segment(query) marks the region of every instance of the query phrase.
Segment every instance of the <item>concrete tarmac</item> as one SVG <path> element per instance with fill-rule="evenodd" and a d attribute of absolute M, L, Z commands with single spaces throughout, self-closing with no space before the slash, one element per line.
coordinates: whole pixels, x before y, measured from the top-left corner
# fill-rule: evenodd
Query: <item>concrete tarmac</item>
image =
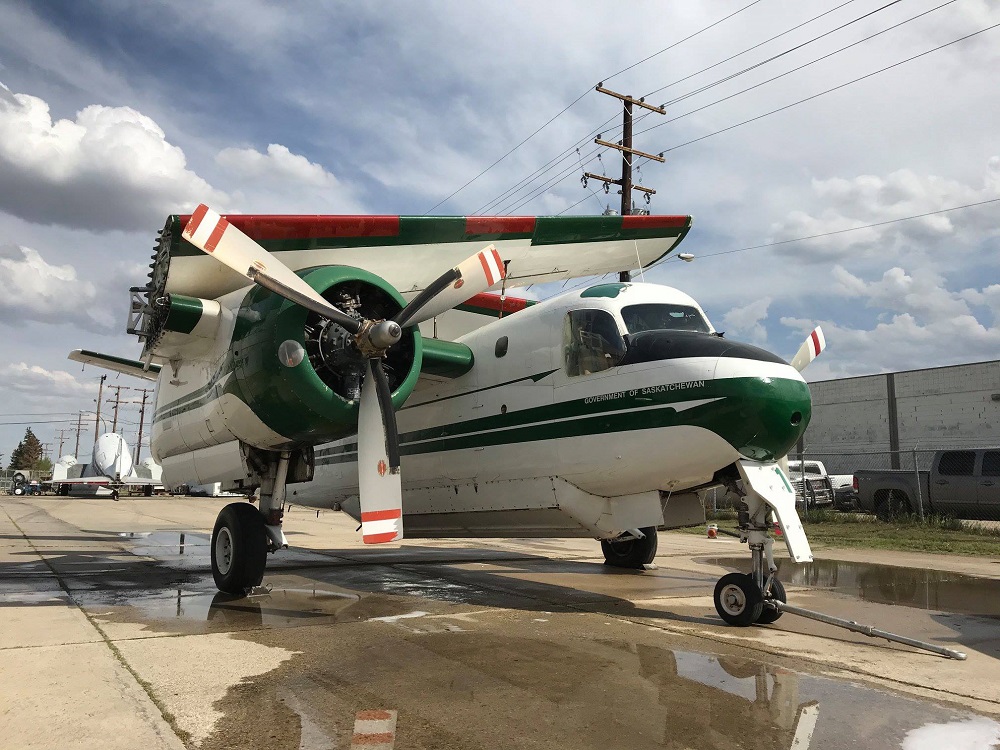
<path fill-rule="evenodd" d="M 1000 742 L 1000 596 L 1000 559 L 822 550 L 814 567 L 782 566 L 789 602 L 967 652 L 968 661 L 955 661 L 785 614 L 775 625 L 741 629 L 724 626 L 711 603 L 715 581 L 729 569 L 748 569 L 749 553 L 736 541 L 663 533 L 655 571 L 636 572 L 608 568 L 593 540 L 407 540 L 395 547 L 364 548 L 353 522 L 344 514 L 292 507 L 284 518 L 291 549 L 270 557 L 263 589 L 239 600 L 217 594 L 209 568 L 209 534 L 224 500 L 191 498 L 77 499 L 46 497 L 2 497 L 0 519 L 0 748 L 482 748 L 904 748 L 908 750 L 987 748 Z"/>

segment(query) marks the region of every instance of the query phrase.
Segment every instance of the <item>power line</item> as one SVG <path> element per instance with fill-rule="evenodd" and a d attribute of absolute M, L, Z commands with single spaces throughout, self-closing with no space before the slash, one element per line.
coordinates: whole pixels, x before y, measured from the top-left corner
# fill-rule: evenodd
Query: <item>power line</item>
<path fill-rule="evenodd" d="M 61 420 L 49 420 L 37 421 L 33 420 L 27 421 L 20 421 L 0 422 L 0 426 L 7 425 L 24 425 L 49 424 L 72 423 L 77 420 L 72 419 L 65 419 Z"/>
<path fill-rule="evenodd" d="M 669 152 L 756 121 L 827 94 L 841 89 L 899 66 L 973 37 L 980 34 L 998 27 L 1000 23 L 998 23 L 969 34 L 895 63 L 852 80 L 784 106 L 727 127 L 671 147 L 663 149 L 663 152 Z"/>
<path fill-rule="evenodd" d="M 690 111 L 638 132 L 645 133 L 731 99 L 803 69 L 853 47 L 861 44 L 890 31 L 956 2 L 958 0 L 947 0 L 947 2 L 925 11 L 849 44 L 800 65 L 773 77 Z"/>
<path fill-rule="evenodd" d="M 664 106 L 677 103 L 685 99 L 712 88 L 794 52 L 863 20 L 881 11 L 889 8 L 903 1 L 901 0 L 890 0 L 892 1 L 878 8 L 853 19 L 841 25 L 752 65 L 680 96 L 667 102 Z"/>
<path fill-rule="evenodd" d="M 854 227 L 790 239 L 766 243 L 713 253 L 698 256 L 699 260 L 707 258 L 743 252 L 750 250 L 777 246 L 872 228 L 916 219 L 939 214 L 981 206 L 1000 202 L 1000 198 L 986 200 L 923 213 Z M 676 260 L 676 256 L 670 256 L 662 261 L 650 267 L 650 269 L 670 260 Z"/>
<path fill-rule="evenodd" d="M 689 40 L 739 14 L 760 2 L 760 0 L 754 0 L 754 1 L 717 21 L 670 45 L 609 76 L 604 77 L 603 80 L 607 81 L 650 60 L 679 45 L 684 42 Z"/>
<path fill-rule="evenodd" d="M 480 178 L 558 118 L 564 114 L 586 96 L 592 89 L 588 88 L 568 105 L 507 152 L 459 188 L 424 212 L 425 216 L 446 202 Z M 762 0 L 754 0 L 749 4 L 656 52 L 609 76 L 605 76 L 602 80 L 606 81 L 634 68 L 730 19 L 761 1 Z"/>

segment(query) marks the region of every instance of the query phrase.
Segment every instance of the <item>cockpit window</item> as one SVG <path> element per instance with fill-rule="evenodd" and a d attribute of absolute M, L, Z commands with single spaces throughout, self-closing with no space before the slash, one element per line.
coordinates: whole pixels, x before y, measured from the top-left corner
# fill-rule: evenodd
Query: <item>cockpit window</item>
<path fill-rule="evenodd" d="M 653 330 L 683 330 L 709 333 L 711 329 L 703 315 L 694 307 L 683 305 L 654 303 L 656 304 L 639 304 L 622 307 L 622 316 L 629 333 L 634 334 L 642 331 Z"/>
<path fill-rule="evenodd" d="M 611 314 L 604 310 L 578 310 L 568 313 L 564 328 L 564 344 L 567 374 L 571 376 L 585 375 L 606 370 L 617 365 L 625 354 L 626 347 L 615 320 Z"/>

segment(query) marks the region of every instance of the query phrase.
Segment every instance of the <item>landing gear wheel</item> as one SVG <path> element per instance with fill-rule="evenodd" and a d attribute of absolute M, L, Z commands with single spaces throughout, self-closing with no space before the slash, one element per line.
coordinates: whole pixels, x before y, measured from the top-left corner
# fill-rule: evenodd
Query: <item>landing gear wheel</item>
<path fill-rule="evenodd" d="M 651 564 L 656 555 L 658 544 L 656 527 L 646 527 L 639 530 L 645 535 L 642 539 L 631 539 L 622 541 L 608 540 L 602 540 L 601 545 L 605 560 L 605 564 L 616 567 L 635 569 L 642 569 L 644 565 Z"/>
<path fill-rule="evenodd" d="M 777 578 L 773 578 L 771 585 L 770 596 L 767 596 L 761 614 L 757 620 L 757 624 L 771 624 L 781 617 L 783 613 L 767 604 L 767 600 L 777 600 L 783 603 L 787 601 L 786 594 L 782 584 Z"/>
<path fill-rule="evenodd" d="M 716 609 L 721 618 L 730 625 L 745 627 L 753 624 L 759 620 L 763 607 L 763 594 L 750 575 L 739 573 L 731 573 L 724 576 L 717 582 L 714 593 L 714 600 Z"/>
<path fill-rule="evenodd" d="M 225 506 L 220 513 L 214 527 L 211 545 L 211 562 L 214 580 L 220 591 L 234 595 L 243 595 L 249 589 L 261 583 L 266 562 L 267 550 L 267 541 L 264 518 L 254 506 L 244 502 L 237 502 Z"/>

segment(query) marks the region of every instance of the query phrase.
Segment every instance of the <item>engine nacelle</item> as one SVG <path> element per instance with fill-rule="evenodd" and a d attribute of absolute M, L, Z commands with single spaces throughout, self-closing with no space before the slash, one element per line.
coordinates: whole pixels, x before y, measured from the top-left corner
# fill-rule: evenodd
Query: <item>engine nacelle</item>
<path fill-rule="evenodd" d="M 237 415 L 223 414 L 227 427 L 237 439 L 258 448 L 273 449 L 327 442 L 356 433 L 361 385 L 368 363 L 355 346 L 353 338 L 343 327 L 257 286 L 247 294 L 238 310 L 227 363 L 219 372 L 233 372 L 223 389 L 247 405 L 257 418 L 281 438 L 260 434 Z M 378 320 L 393 317 L 406 303 L 392 286 L 371 272 L 344 266 L 326 266 L 300 270 L 297 274 L 325 298 L 350 316 Z M 399 408 L 414 389 L 420 373 L 422 350 L 420 333 L 416 326 L 404 331 L 403 339 L 389 350 L 385 362 L 394 408 Z"/>

